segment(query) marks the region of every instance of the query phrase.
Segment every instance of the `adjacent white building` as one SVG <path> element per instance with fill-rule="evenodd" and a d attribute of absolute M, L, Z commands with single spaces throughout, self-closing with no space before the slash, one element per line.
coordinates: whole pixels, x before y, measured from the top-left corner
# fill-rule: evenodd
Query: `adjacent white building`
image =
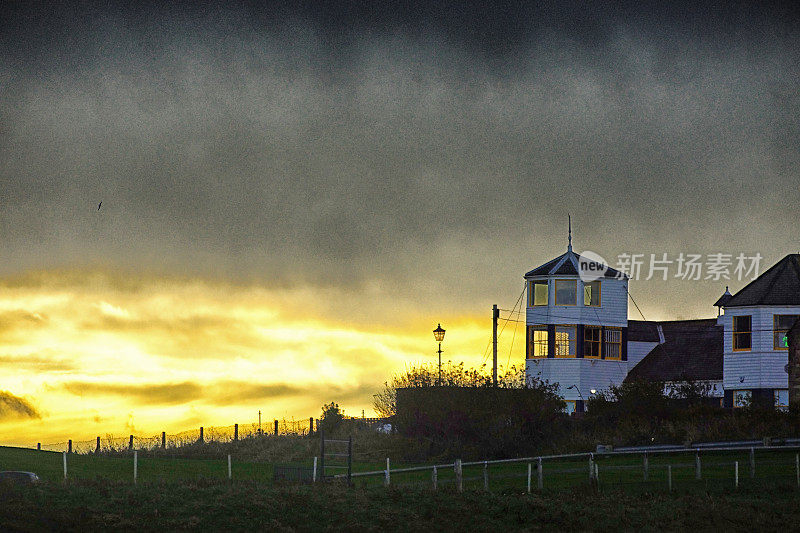
<path fill-rule="evenodd" d="M 579 274 L 591 260 L 574 252 L 570 244 L 566 253 L 526 273 L 527 295 L 526 329 L 527 333 L 526 374 L 557 384 L 570 412 L 585 410 L 585 402 L 591 395 L 629 379 L 641 379 L 663 382 L 668 389 L 686 381 L 706 383 L 711 394 L 727 407 L 736 407 L 752 402 L 780 406 L 788 405 L 788 388 L 786 332 L 800 316 L 800 254 L 789 255 L 733 296 L 727 291 L 716 304 L 721 311 L 718 319 L 652 322 L 628 320 L 628 276 L 611 268 L 590 279 Z"/>
<path fill-rule="evenodd" d="M 781 407 L 788 407 L 788 355 L 787 332 L 800 317 L 800 254 L 790 254 L 784 258 L 735 294 L 726 293 L 715 303 L 722 310 L 718 321 L 724 329 L 723 385 L 725 390 L 725 405 L 731 407 L 739 407 L 751 402 L 763 405 L 772 404 Z"/>

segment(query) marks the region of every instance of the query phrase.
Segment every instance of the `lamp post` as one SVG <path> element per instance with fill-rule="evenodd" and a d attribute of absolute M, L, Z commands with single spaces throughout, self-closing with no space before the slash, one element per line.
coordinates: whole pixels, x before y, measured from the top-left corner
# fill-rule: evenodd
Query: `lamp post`
<path fill-rule="evenodd" d="M 433 332 L 435 340 L 439 343 L 438 346 L 438 377 L 437 384 L 441 387 L 441 352 L 442 354 L 441 344 L 445 335 L 445 331 L 439 323 L 437 327 Z"/>

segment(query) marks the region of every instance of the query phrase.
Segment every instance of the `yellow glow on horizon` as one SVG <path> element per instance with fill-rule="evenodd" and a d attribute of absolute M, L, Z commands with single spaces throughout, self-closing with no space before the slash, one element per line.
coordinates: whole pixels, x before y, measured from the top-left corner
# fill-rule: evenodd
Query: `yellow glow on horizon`
<path fill-rule="evenodd" d="M 41 414 L 41 419 L 0 418 L 0 444 L 30 445 L 133 433 L 145 435 L 255 422 L 259 408 L 267 419 L 318 417 L 323 403 L 336 400 L 348 415 L 372 414 L 372 397 L 392 375 L 420 363 L 436 364 L 436 347 L 431 331 L 439 321 L 447 328 L 442 362 L 453 361 L 476 367 L 492 355 L 485 350 L 491 330 L 490 316 L 426 316 L 368 288 L 368 295 L 330 289 L 276 288 L 177 278 L 134 276 L 105 272 L 52 271 L 35 273 L 14 279 L 0 279 L 0 389 L 29 400 Z M 511 335 L 501 336 L 499 363 L 524 364 L 524 330 L 518 326 L 511 357 Z M 353 317 L 346 309 L 361 309 L 363 314 Z"/>

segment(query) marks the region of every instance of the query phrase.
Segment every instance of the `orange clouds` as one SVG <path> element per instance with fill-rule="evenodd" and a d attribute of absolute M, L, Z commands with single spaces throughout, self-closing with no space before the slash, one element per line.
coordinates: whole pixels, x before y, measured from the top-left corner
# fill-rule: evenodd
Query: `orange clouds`
<path fill-rule="evenodd" d="M 94 271 L 43 271 L 0 281 L 0 387 L 35 399 L 42 419 L 0 421 L 0 443 L 23 444 L 84 438 L 128 431 L 132 418 L 143 432 L 181 431 L 197 421 L 206 426 L 253 422 L 259 409 L 269 418 L 318 416 L 322 403 L 336 401 L 351 413 L 372 412 L 372 397 L 386 380 L 409 365 L 436 361 L 431 331 L 435 323 L 423 309 L 412 310 L 408 300 L 393 299 L 374 286 L 362 292 L 233 284 L 207 280 Z M 476 365 L 482 363 L 491 321 L 440 314 L 435 318 L 448 328 L 444 358 Z M 518 363 L 525 346 L 518 334 L 512 362 Z M 506 335 L 506 344 L 501 344 L 501 364 L 506 363 L 511 335 Z M 351 316 L 342 311 L 348 307 L 360 310 Z"/>

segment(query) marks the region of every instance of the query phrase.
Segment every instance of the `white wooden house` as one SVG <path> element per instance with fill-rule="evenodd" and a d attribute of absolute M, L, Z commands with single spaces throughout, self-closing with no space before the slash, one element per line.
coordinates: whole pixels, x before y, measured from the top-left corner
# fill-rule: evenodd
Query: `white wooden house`
<path fill-rule="evenodd" d="M 752 402 L 763 405 L 771 404 L 781 407 L 788 407 L 788 347 L 786 333 L 800 317 L 800 254 L 792 254 L 785 257 L 735 294 L 726 293 L 715 304 L 722 310 L 718 320 L 724 329 L 723 383 L 725 391 L 725 405 L 731 407 L 739 407 Z"/>
<path fill-rule="evenodd" d="M 628 276 L 609 267 L 596 279 L 581 279 L 581 265 L 590 260 L 574 252 L 570 244 L 566 253 L 526 273 L 527 295 L 526 330 L 526 374 L 557 384 L 569 411 L 583 411 L 590 396 L 631 378 L 662 382 L 667 389 L 687 381 L 707 383 L 710 394 L 729 407 L 737 407 L 751 401 L 779 406 L 788 405 L 785 334 L 800 314 L 800 253 L 788 256 L 733 296 L 727 291 L 716 304 L 720 309 L 720 317 L 716 319 L 653 322 L 628 320 Z"/>

